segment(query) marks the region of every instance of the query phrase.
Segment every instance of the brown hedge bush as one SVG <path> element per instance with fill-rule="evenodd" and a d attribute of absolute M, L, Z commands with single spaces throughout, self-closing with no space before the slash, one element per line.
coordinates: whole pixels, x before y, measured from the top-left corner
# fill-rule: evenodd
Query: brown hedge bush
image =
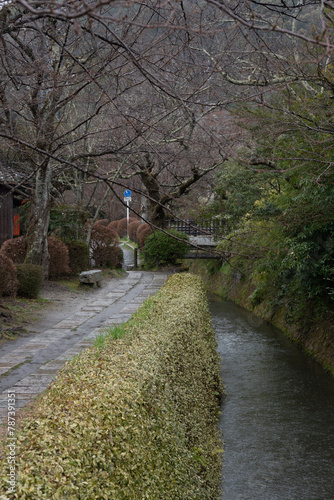
<path fill-rule="evenodd" d="M 94 261 L 96 267 L 103 267 L 115 269 L 122 266 L 123 258 L 123 253 L 121 249 L 117 244 L 113 246 L 105 247 L 101 246 L 94 249 L 92 253 L 92 258 Z"/>
<path fill-rule="evenodd" d="M 104 226 L 107 227 L 109 223 L 109 220 L 107 219 L 99 219 L 101 220 L 97 220 L 95 223 L 95 224 L 99 224 Z"/>
<path fill-rule="evenodd" d="M 117 228 L 119 221 L 120 220 L 118 220 L 110 222 L 108 226 L 107 226 L 108 228 L 116 231 L 117 233 Z"/>
<path fill-rule="evenodd" d="M 17 293 L 19 283 L 17 277 L 16 269 L 12 260 L 8 256 L 1 252 L 0 253 L 0 277 L 1 275 L 0 284 L 0 296 L 11 296 L 15 297 Z"/>
<path fill-rule="evenodd" d="M 147 224 L 147 227 L 143 228 L 139 233 L 138 238 L 138 245 L 140 250 L 142 250 L 144 248 L 145 242 L 148 236 L 153 233 L 152 227 Z"/>
<path fill-rule="evenodd" d="M 118 222 L 117 231 L 121 239 L 122 238 L 126 236 L 127 236 L 127 218 L 123 218 Z M 137 221 L 137 219 L 133 217 L 129 217 L 129 224 L 133 222 Z"/>
<path fill-rule="evenodd" d="M 60 277 L 66 275 L 70 275 L 69 258 L 69 252 L 67 246 L 59 239 L 51 236 L 47 238 L 48 244 L 48 248 L 50 257 L 49 276 L 52 279 Z"/>
<path fill-rule="evenodd" d="M 136 242 L 137 240 L 137 230 L 141 223 L 138 219 L 137 221 L 131 222 L 129 225 L 128 229 L 129 237 L 132 241 Z"/>
<path fill-rule="evenodd" d="M 110 222 L 106 219 L 102 219 L 94 222 L 93 227 L 96 225 L 101 225 L 107 227 L 109 223 Z M 88 231 L 93 219 L 91 218 L 86 220 L 84 226 L 86 234 L 87 232 Z"/>
<path fill-rule="evenodd" d="M 26 236 L 22 236 L 7 240 L 2 244 L 1 248 L 1 252 L 12 260 L 16 264 L 20 264 L 24 263 L 25 258 L 27 250 Z"/>
<path fill-rule="evenodd" d="M 144 230 L 145 228 L 150 227 L 152 227 L 147 223 L 142 223 L 138 226 L 136 234 L 137 240 L 138 240 L 140 232 Z"/>
<path fill-rule="evenodd" d="M 59 239 L 54 236 L 50 236 L 47 238 L 50 257 L 49 278 L 57 278 L 66 275 L 70 273 L 69 262 L 69 256 L 67 246 Z M 1 252 L 11 259 L 16 264 L 23 264 L 27 253 L 27 245 L 25 236 L 24 236 L 5 241 L 1 248 Z"/>
<path fill-rule="evenodd" d="M 119 242 L 119 238 L 118 233 L 114 230 L 108 227 L 98 224 L 94 224 L 91 234 L 91 245 L 93 249 L 96 246 L 100 246 L 113 245 Z"/>
<path fill-rule="evenodd" d="M 116 231 L 114 230 L 99 224 L 94 224 L 91 235 L 91 240 L 90 245 L 92 252 L 92 259 L 95 261 L 95 265 L 99 267 L 119 267 L 120 253 L 121 251 L 116 244 L 119 242 L 119 237 Z"/>

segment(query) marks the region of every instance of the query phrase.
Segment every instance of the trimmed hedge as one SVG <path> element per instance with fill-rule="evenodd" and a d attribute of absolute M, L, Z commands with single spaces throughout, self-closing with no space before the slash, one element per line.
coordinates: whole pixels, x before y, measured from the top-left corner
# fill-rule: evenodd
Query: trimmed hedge
<path fill-rule="evenodd" d="M 98 267 L 116 269 L 122 267 L 123 259 L 123 250 L 117 245 L 106 247 L 102 246 L 94 249 L 92 254 L 92 258 L 95 262 L 95 266 Z"/>
<path fill-rule="evenodd" d="M 17 432 L 16 453 L 17 460 L 16 493 L 7 498 L 33 499 L 66 498 L 89 500 L 97 498 L 115 500 L 172 499 L 219 499 L 222 459 L 222 446 L 218 425 L 222 389 L 218 356 L 205 293 L 198 278 L 190 274 L 173 275 L 155 297 L 149 298 L 125 326 L 125 334 L 118 340 L 108 336 L 102 347 L 94 347 L 84 352 L 73 361 L 66 364 L 49 390 L 38 402 L 33 419 L 27 421 L 24 430 Z M 0 482 L 1 491 L 5 491 L 7 468 L 4 460 Z"/>
<path fill-rule="evenodd" d="M 69 263 L 71 274 L 76 275 L 81 273 L 81 272 L 89 269 L 89 249 L 88 245 L 84 241 L 79 240 L 68 241 L 67 245 L 69 254 Z"/>
<path fill-rule="evenodd" d="M 137 230 L 140 225 L 141 225 L 141 221 L 137 220 L 130 223 L 128 227 L 129 238 L 133 241 L 136 242 L 137 240 Z"/>
<path fill-rule="evenodd" d="M 118 235 L 121 237 L 119 238 L 123 238 L 127 236 L 127 222 L 128 222 L 127 218 L 124 218 L 118 221 L 117 229 Z M 135 222 L 139 220 L 133 217 L 129 217 L 129 224 L 133 222 Z"/>
<path fill-rule="evenodd" d="M 58 278 L 62 276 L 70 274 L 69 259 L 69 253 L 66 244 L 61 240 L 54 236 L 47 236 L 49 256 L 50 254 L 49 277 L 52 279 Z M 6 255 L 16 264 L 23 264 L 27 253 L 27 245 L 26 236 L 23 236 L 5 241 L 1 247 L 1 252 Z"/>
<path fill-rule="evenodd" d="M 145 242 L 148 236 L 152 234 L 153 231 L 151 226 L 150 225 L 145 223 L 140 226 L 139 227 L 137 230 L 137 240 L 140 251 L 141 250 L 144 248 Z"/>
<path fill-rule="evenodd" d="M 136 234 L 137 240 L 138 240 L 140 233 L 145 229 L 149 227 L 150 228 L 151 228 L 150 224 L 146 223 L 142 223 L 138 226 Z"/>
<path fill-rule="evenodd" d="M 98 224 L 94 224 L 92 229 L 90 245 L 92 253 L 91 258 L 95 261 L 95 266 L 102 267 L 109 267 L 114 268 L 120 266 L 123 258 L 123 254 L 120 248 L 118 247 L 119 237 L 117 232 L 109 227 Z"/>
<path fill-rule="evenodd" d="M 41 266 L 29 264 L 17 264 L 16 267 L 17 272 L 17 276 L 19 283 L 18 291 L 18 295 L 24 297 L 31 299 L 37 299 L 43 286 L 44 280 L 44 276 L 43 267 Z"/>
<path fill-rule="evenodd" d="M 109 223 L 109 220 L 107 219 L 99 219 L 101 220 L 97 220 L 95 223 L 95 224 L 99 224 L 104 226 L 107 227 Z"/>
<path fill-rule="evenodd" d="M 63 241 L 58 238 L 51 236 L 47 237 L 49 255 L 50 255 L 49 275 L 50 279 L 56 279 L 60 277 L 65 276 L 70 274 L 69 259 L 69 252 L 67 246 Z"/>
<path fill-rule="evenodd" d="M 110 222 L 108 226 L 107 226 L 108 228 L 113 230 L 117 232 L 117 228 L 119 221 L 120 220 L 118 220 Z"/>
<path fill-rule="evenodd" d="M 19 282 L 18 284 L 16 269 L 14 264 L 12 260 L 6 255 L 0 251 L 0 297 L 5 296 L 11 296 L 15 297 L 17 292 Z"/>
<path fill-rule="evenodd" d="M 6 240 L 1 247 L 1 252 L 11 259 L 15 264 L 20 264 L 24 263 L 25 258 L 27 251 L 27 244 L 25 236 L 21 236 L 15 238 Z"/>

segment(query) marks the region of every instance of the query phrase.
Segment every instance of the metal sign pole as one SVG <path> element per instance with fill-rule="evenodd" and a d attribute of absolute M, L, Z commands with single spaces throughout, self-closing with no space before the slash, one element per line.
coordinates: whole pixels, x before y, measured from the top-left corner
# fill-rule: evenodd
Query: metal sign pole
<path fill-rule="evenodd" d="M 129 204 L 131 200 L 131 191 L 128 189 L 124 191 L 124 201 L 126 202 L 127 206 L 127 235 L 129 238 L 128 226 L 129 228 Z"/>
<path fill-rule="evenodd" d="M 129 238 L 129 231 L 128 233 L 129 225 L 129 198 L 127 198 L 127 235 Z"/>

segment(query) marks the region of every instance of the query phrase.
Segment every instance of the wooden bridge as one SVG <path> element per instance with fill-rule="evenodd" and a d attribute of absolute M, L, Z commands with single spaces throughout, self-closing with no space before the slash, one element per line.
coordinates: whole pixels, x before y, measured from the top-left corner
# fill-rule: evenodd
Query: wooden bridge
<path fill-rule="evenodd" d="M 201 248 L 190 247 L 186 258 L 191 259 L 218 259 L 220 258 L 215 252 L 217 244 L 213 236 L 190 236 L 190 242 Z"/>
<path fill-rule="evenodd" d="M 215 236 L 222 232 L 224 225 L 224 221 L 219 220 L 207 221 L 209 222 L 198 224 L 194 219 L 185 219 L 184 221 L 178 220 L 172 220 L 168 223 L 169 228 L 175 229 L 189 235 L 191 243 L 201 248 L 190 247 L 186 258 L 193 259 L 207 259 L 220 258 L 214 251 L 216 249 L 217 243 L 215 240 Z"/>

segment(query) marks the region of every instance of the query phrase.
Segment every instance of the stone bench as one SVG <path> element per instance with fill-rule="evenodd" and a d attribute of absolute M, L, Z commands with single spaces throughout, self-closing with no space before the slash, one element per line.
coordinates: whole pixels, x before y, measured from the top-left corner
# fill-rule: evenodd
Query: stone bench
<path fill-rule="evenodd" d="M 102 271 L 100 270 L 92 270 L 90 271 L 86 271 L 82 272 L 79 276 L 79 279 L 80 283 L 85 284 L 93 284 L 94 287 L 98 286 L 99 287 L 101 286 L 102 276 Z"/>

